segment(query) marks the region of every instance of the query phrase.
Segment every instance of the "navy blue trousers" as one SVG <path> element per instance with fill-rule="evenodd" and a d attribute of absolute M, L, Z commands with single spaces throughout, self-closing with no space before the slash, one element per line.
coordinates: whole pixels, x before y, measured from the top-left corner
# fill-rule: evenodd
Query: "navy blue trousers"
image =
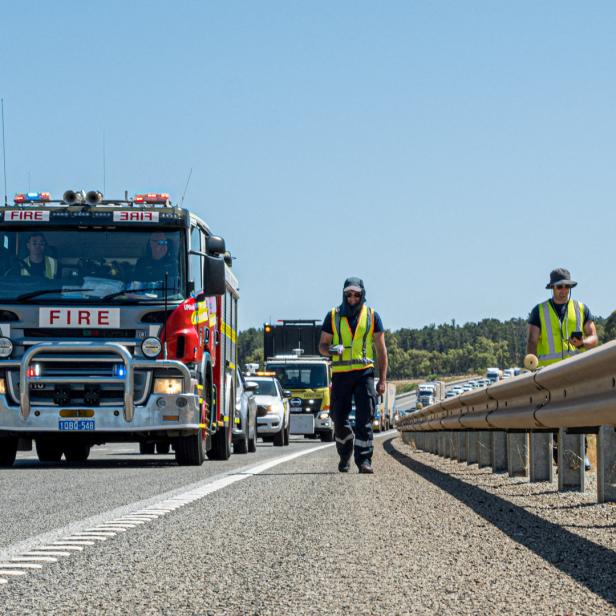
<path fill-rule="evenodd" d="M 374 375 L 372 370 L 333 374 L 332 380 L 332 413 L 335 429 L 335 437 L 337 450 L 341 460 L 348 461 L 354 451 L 355 463 L 359 466 L 364 462 L 371 462 L 373 450 L 373 438 L 372 421 L 375 411 L 377 399 L 374 382 Z M 353 399 L 355 400 L 356 412 L 355 431 L 354 433 L 349 420 Z"/>

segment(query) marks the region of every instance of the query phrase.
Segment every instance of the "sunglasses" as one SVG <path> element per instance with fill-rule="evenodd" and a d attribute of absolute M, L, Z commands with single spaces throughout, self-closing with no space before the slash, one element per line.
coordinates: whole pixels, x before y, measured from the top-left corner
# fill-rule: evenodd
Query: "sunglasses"
<path fill-rule="evenodd" d="M 572 288 L 570 286 L 570 285 L 556 285 L 553 287 L 559 290 L 568 289 Z"/>
<path fill-rule="evenodd" d="M 354 297 L 361 298 L 361 293 L 355 292 L 347 292 L 346 294 L 345 292 L 345 297 L 349 298 Z"/>

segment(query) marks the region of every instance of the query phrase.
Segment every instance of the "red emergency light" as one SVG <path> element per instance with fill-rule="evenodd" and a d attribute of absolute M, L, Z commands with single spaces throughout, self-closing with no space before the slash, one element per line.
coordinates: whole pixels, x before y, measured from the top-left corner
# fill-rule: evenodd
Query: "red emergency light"
<path fill-rule="evenodd" d="M 27 193 L 19 193 L 15 195 L 14 200 L 14 204 L 29 203 L 36 203 L 47 202 L 51 201 L 51 197 L 49 192 L 29 192 Z"/>
<path fill-rule="evenodd" d="M 138 204 L 169 204 L 169 193 L 148 193 L 144 194 L 135 195 L 133 199 L 133 203 Z"/>

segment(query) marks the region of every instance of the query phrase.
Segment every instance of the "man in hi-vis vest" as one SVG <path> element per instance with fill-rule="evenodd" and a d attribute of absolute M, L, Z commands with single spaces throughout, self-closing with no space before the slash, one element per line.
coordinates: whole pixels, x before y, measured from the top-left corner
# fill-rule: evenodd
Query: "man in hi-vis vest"
<path fill-rule="evenodd" d="M 597 346 L 598 340 L 594 321 L 588 306 L 570 297 L 572 288 L 578 284 L 571 280 L 570 272 L 562 267 L 551 271 L 550 280 L 545 289 L 552 289 L 552 298 L 536 306 L 530 314 L 528 332 L 527 353 L 536 355 L 539 361 L 539 366 L 547 366 Z"/>
<path fill-rule="evenodd" d="M 552 298 L 536 306 L 531 312 L 529 319 L 527 347 L 527 353 L 537 356 L 540 367 L 550 365 L 594 347 L 599 343 L 594 321 L 589 307 L 583 303 L 571 298 L 571 289 L 578 284 L 571 279 L 570 272 L 563 268 L 557 268 L 550 273 L 550 281 L 545 289 L 552 289 Z M 587 456 L 585 459 L 585 469 L 590 470 L 591 466 Z M 556 447 L 553 455 L 556 459 Z"/>
<path fill-rule="evenodd" d="M 20 275 L 26 277 L 43 277 L 49 279 L 53 279 L 57 277 L 58 273 L 58 263 L 55 258 L 45 255 L 47 245 L 45 237 L 42 233 L 36 232 L 29 235 L 26 246 L 28 250 L 28 255 L 23 261 L 23 265 L 20 270 Z"/>
<path fill-rule="evenodd" d="M 332 358 L 332 388 L 331 411 L 335 429 L 336 446 L 340 459 L 338 467 L 339 472 L 348 472 L 352 453 L 360 473 L 373 473 L 372 463 L 373 439 L 372 421 L 377 401 L 377 391 L 382 396 L 385 391 L 388 362 L 382 321 L 377 313 L 366 305 L 364 284 L 360 278 L 349 278 L 344 282 L 342 304 L 334 308 L 326 315 L 322 328 L 319 347 L 320 353 Z M 355 435 L 348 420 L 354 398 L 356 409 Z M 374 375 L 374 349 L 376 349 L 379 372 L 379 381 L 375 392 Z"/>

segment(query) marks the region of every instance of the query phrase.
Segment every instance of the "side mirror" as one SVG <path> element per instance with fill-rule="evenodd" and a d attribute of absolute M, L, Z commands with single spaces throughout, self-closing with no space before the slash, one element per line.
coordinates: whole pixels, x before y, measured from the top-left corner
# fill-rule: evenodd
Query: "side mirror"
<path fill-rule="evenodd" d="M 206 241 L 206 249 L 208 254 L 217 256 L 222 255 L 226 252 L 226 248 L 225 241 L 222 237 L 218 236 L 209 236 Z"/>
<path fill-rule="evenodd" d="M 244 385 L 244 390 L 250 392 L 254 392 L 258 390 L 258 383 L 257 383 L 253 381 L 247 381 Z"/>
<path fill-rule="evenodd" d="M 286 398 L 291 398 L 293 394 L 292 393 L 291 391 L 287 390 L 283 390 L 283 396 Z"/>
<path fill-rule="evenodd" d="M 204 257 L 203 282 L 203 291 L 205 296 L 217 296 L 224 295 L 226 289 L 225 278 L 225 264 L 223 259 L 219 257 L 206 256 Z"/>

